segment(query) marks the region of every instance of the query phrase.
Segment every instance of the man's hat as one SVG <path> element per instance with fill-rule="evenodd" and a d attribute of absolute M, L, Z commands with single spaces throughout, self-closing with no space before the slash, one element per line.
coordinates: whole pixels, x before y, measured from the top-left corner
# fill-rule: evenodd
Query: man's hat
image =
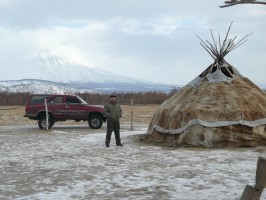
<path fill-rule="evenodd" d="M 115 97 L 117 96 L 113 93 L 110 95 L 110 98 Z"/>

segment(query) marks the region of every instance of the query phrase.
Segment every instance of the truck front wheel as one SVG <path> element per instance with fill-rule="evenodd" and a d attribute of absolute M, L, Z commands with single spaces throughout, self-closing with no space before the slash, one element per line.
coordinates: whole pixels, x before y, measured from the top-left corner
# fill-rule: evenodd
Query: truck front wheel
<path fill-rule="evenodd" d="M 41 130 L 45 130 L 46 128 L 46 116 L 42 115 L 38 121 L 38 125 Z M 48 129 L 50 129 L 54 124 L 54 123 L 53 119 L 49 117 L 48 120 Z"/>
<path fill-rule="evenodd" d="M 103 121 L 101 117 L 97 115 L 93 115 L 89 117 L 88 122 L 90 128 L 94 129 L 98 129 L 102 127 Z"/>

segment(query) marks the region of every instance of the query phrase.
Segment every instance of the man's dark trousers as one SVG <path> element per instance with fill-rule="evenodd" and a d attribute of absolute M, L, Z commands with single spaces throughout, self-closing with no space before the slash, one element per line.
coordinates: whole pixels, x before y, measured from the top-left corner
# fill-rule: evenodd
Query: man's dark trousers
<path fill-rule="evenodd" d="M 113 121 L 109 119 L 107 121 L 107 127 L 106 142 L 105 140 L 106 144 L 109 144 L 111 140 L 111 136 L 113 131 L 114 131 L 116 141 L 116 145 L 120 145 L 121 144 L 120 135 L 120 125 L 119 121 L 115 122 L 117 121 Z"/>

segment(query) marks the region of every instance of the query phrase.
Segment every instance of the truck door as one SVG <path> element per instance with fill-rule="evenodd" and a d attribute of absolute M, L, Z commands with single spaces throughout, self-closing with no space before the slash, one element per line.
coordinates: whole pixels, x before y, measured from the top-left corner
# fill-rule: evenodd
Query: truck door
<path fill-rule="evenodd" d="M 67 96 L 66 99 L 66 106 L 68 119 L 83 119 L 87 116 L 85 116 L 84 104 L 82 104 L 82 103 L 77 97 L 73 96 Z"/>
<path fill-rule="evenodd" d="M 49 110 L 51 110 L 55 118 L 60 119 L 65 119 L 67 117 L 67 113 L 66 104 L 64 102 L 64 96 L 55 96 L 48 100 L 48 104 Z"/>

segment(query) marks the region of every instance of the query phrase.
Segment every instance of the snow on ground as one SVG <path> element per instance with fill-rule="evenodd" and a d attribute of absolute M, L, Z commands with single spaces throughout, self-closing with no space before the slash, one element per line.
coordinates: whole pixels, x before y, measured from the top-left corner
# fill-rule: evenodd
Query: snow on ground
<path fill-rule="evenodd" d="M 141 143 L 136 139 L 138 134 L 145 133 L 146 127 L 138 127 L 138 131 L 129 132 L 126 127 L 122 131 L 121 136 L 124 147 L 116 147 L 113 135 L 110 149 L 104 146 L 105 134 L 105 127 L 98 130 L 92 130 L 82 126 L 56 126 L 50 131 L 41 131 L 35 126 L 2 126 L 0 132 L 0 200 L 15 199 L 19 200 L 38 199 L 52 200 L 57 199 L 145 199 L 165 199 L 194 200 L 209 199 L 222 200 L 239 199 L 244 189 L 246 184 L 254 185 L 257 160 L 259 156 L 265 156 L 266 148 L 216 149 L 182 148 L 177 149 L 167 148 Z M 266 199 L 266 192 L 264 192 L 261 199 Z"/>

